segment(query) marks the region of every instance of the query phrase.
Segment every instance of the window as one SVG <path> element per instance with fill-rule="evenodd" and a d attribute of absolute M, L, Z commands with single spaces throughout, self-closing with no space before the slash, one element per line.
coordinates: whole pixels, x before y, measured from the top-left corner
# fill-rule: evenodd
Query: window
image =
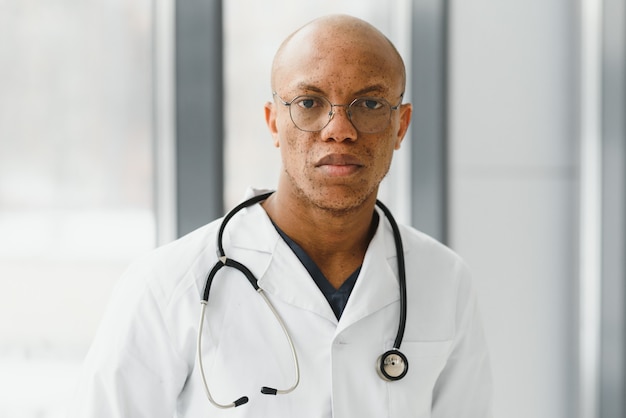
<path fill-rule="evenodd" d="M 0 392 L 13 395 L 0 397 L 0 416 L 40 417 L 63 416 L 67 396 L 102 313 L 113 285 L 131 259 L 154 246 L 155 237 L 153 198 L 152 126 L 152 2 L 115 0 L 84 2 L 70 1 L 21 0 L 3 3 L 0 9 L 0 62 L 0 264 L 0 370 Z"/>

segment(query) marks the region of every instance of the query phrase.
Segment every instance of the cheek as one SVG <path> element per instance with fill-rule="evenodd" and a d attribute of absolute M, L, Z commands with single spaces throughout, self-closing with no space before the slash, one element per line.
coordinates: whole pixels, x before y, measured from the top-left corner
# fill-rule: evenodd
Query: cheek
<path fill-rule="evenodd" d="M 369 154 L 375 163 L 374 163 L 377 168 L 377 176 L 385 175 L 389 169 L 395 149 L 395 142 L 393 143 L 389 143 L 389 145 L 384 147 L 378 147 L 369 151 L 368 155 Z"/>
<path fill-rule="evenodd" d="M 278 142 L 284 166 L 299 166 L 301 171 L 302 170 L 307 159 L 307 139 L 301 135 L 301 131 L 296 132 L 290 129 L 284 129 Z"/>
<path fill-rule="evenodd" d="M 388 137 L 384 137 L 377 140 L 373 147 L 369 150 L 370 154 L 375 156 L 379 159 L 387 159 L 391 157 L 396 148 L 396 143 L 392 138 Z"/>

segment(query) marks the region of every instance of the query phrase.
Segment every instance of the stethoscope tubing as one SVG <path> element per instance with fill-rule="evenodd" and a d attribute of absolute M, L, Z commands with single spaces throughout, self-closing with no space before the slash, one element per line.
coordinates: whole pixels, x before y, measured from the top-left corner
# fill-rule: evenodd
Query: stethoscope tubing
<path fill-rule="evenodd" d="M 288 342 L 295 367 L 295 383 L 290 388 L 281 390 L 263 386 L 260 393 L 273 395 L 280 394 L 286 394 L 292 392 L 298 385 L 300 381 L 300 371 L 298 359 L 294 344 L 281 317 L 276 310 L 263 290 L 260 288 L 256 290 L 262 297 L 273 314 L 279 323 Z"/>
<path fill-rule="evenodd" d="M 202 357 L 202 336 L 205 314 L 207 303 L 206 301 L 201 301 L 202 305 L 197 340 L 197 356 L 199 368 L 205 392 L 206 395 L 211 404 L 220 409 L 228 409 L 242 405 L 248 402 L 248 397 L 244 396 L 229 404 L 222 404 L 215 401 L 210 392 L 205 373 Z"/>
<path fill-rule="evenodd" d="M 381 202 L 377 199 L 376 203 L 378 206 L 384 213 L 392 228 L 397 257 L 399 281 L 400 303 L 400 319 L 397 334 L 393 345 L 394 349 L 399 350 L 403 339 L 406 324 L 407 310 L 406 274 L 403 245 L 398 225 L 391 213 L 391 211 Z"/>
<path fill-rule="evenodd" d="M 257 293 L 259 293 L 279 323 L 289 345 L 295 367 L 295 382 L 289 389 L 277 389 L 264 386 L 261 389 L 261 393 L 271 395 L 291 393 L 298 386 L 300 379 L 300 369 L 296 351 L 292 340 L 284 322 L 268 298 L 263 289 L 257 287 Z M 214 400 L 210 392 L 204 370 L 202 355 L 202 336 L 206 309 L 208 302 L 204 300 L 200 303 L 202 304 L 197 341 L 197 353 L 199 368 L 206 396 L 211 403 L 220 409 L 227 409 L 242 405 L 248 402 L 248 396 L 241 397 L 233 402 L 228 404 L 221 404 Z"/>
<path fill-rule="evenodd" d="M 217 253 L 218 261 L 211 270 L 207 278 L 201 302 L 202 306 L 197 339 L 197 351 L 198 363 L 206 395 L 211 404 L 221 409 L 226 409 L 239 406 L 248 402 L 248 396 L 243 396 L 229 404 L 221 404 L 215 401 L 210 392 L 206 378 L 202 358 L 202 338 L 205 314 L 212 282 L 218 271 L 225 266 L 232 267 L 243 273 L 252 286 L 261 296 L 279 323 L 288 342 L 294 363 L 295 373 L 295 383 L 287 389 L 278 389 L 262 386 L 261 393 L 271 395 L 291 393 L 300 383 L 300 367 L 294 344 L 284 322 L 263 290 L 258 285 L 256 277 L 246 266 L 235 260 L 226 257 L 223 245 L 223 236 L 226 226 L 232 217 L 242 209 L 265 200 L 275 192 L 268 192 L 253 197 L 241 203 L 226 214 L 220 226 L 217 236 Z M 406 325 L 407 309 L 406 277 L 403 245 L 399 228 L 389 209 L 377 199 L 376 203 L 390 223 L 393 233 L 397 257 L 400 299 L 400 317 L 397 334 L 393 345 L 393 349 L 386 352 L 379 358 L 378 373 L 384 380 L 391 381 L 398 380 L 404 377 L 408 370 L 408 359 L 399 351 Z M 393 368 L 398 360 L 404 365 L 401 373 L 397 374 Z M 386 366 L 391 361 L 392 373 L 387 371 Z"/>

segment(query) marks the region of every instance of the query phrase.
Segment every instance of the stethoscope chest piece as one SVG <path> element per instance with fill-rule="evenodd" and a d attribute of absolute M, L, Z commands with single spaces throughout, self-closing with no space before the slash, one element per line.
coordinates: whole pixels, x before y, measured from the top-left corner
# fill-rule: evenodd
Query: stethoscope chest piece
<path fill-rule="evenodd" d="M 379 357 L 377 361 L 377 372 L 382 379 L 388 381 L 394 381 L 402 379 L 408 373 L 408 360 L 406 356 L 397 349 L 393 349 L 386 352 Z"/>

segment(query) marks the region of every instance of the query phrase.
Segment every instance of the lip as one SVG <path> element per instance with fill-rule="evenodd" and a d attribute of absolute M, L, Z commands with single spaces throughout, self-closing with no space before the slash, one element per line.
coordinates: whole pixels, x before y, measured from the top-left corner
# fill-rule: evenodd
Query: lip
<path fill-rule="evenodd" d="M 333 153 L 326 155 L 316 162 L 315 167 L 322 170 L 325 173 L 330 176 L 339 177 L 351 175 L 358 171 L 364 165 L 359 158 L 349 154 L 341 154 Z"/>
<path fill-rule="evenodd" d="M 363 165 L 359 158 L 349 154 L 341 154 L 333 153 L 323 156 L 315 165 L 315 167 L 328 166 L 363 166 Z"/>

